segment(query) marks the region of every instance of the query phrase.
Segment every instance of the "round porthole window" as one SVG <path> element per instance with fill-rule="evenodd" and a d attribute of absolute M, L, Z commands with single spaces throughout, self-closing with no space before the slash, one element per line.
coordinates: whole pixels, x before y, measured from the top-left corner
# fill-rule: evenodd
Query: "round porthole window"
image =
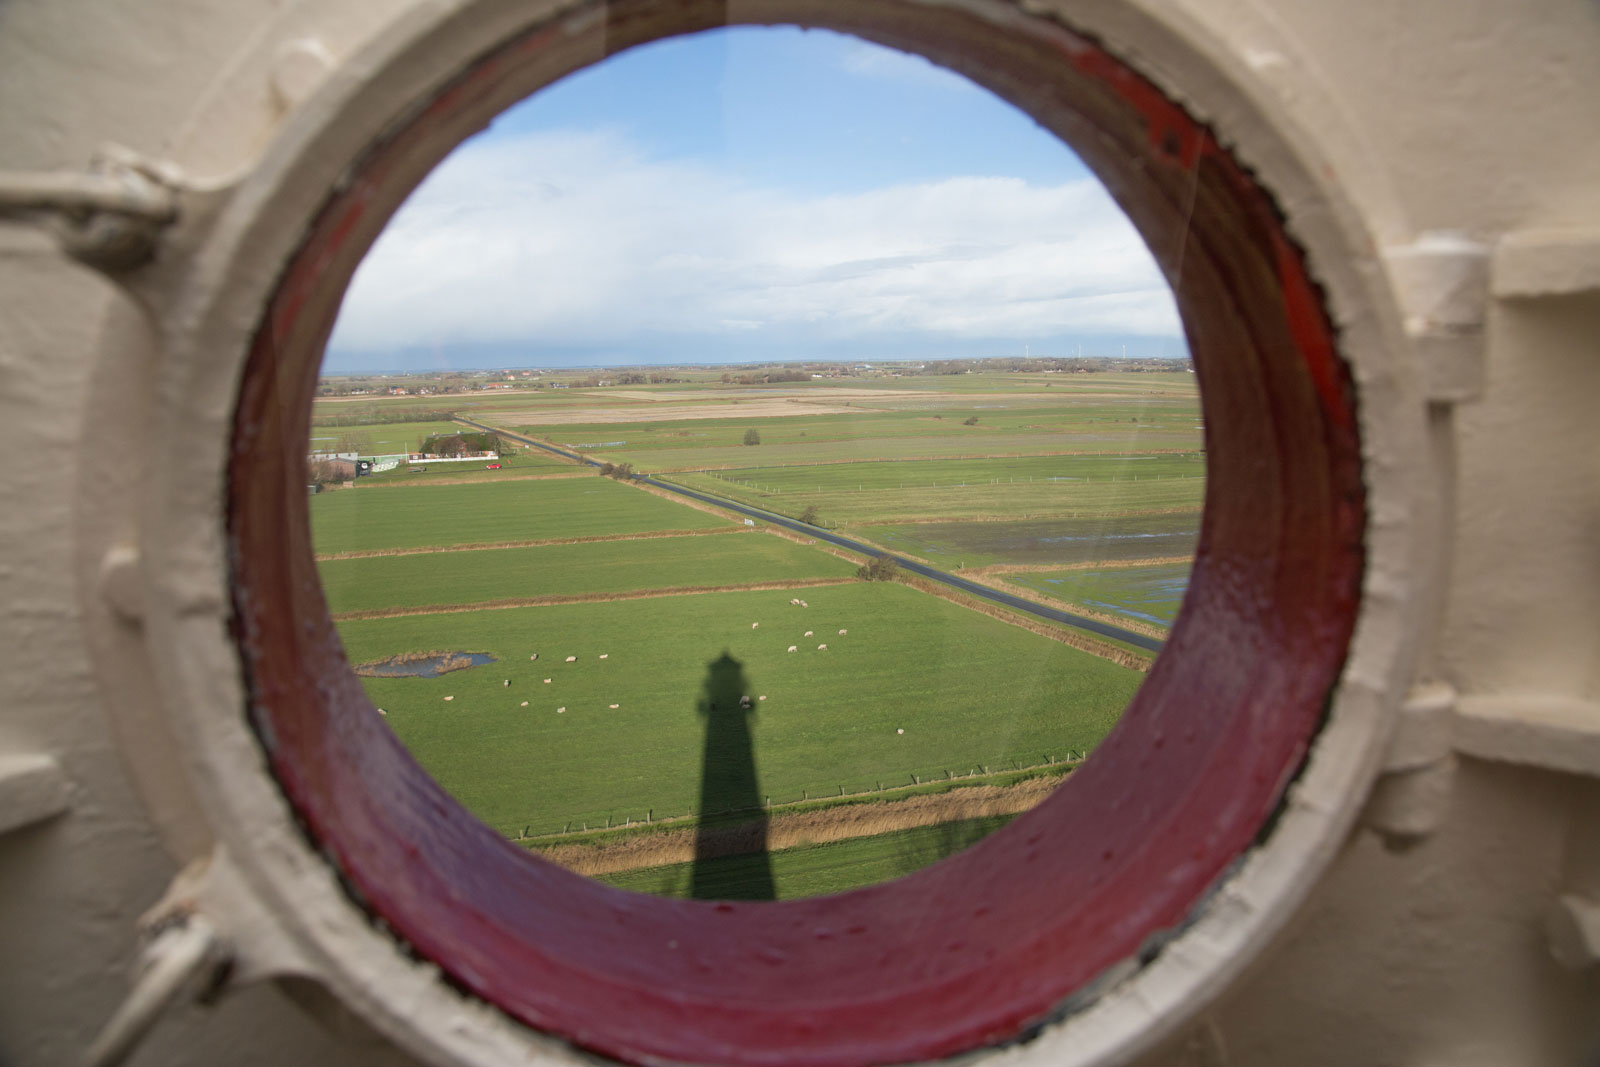
<path fill-rule="evenodd" d="M 295 823 L 242 838 L 300 842 L 240 860 L 285 907 L 284 881 L 269 868 L 295 847 L 320 854 L 380 934 L 504 1017 L 573 1046 L 627 1062 L 867 1064 L 933 1059 L 1033 1037 L 1095 1017 L 1102 1027 L 1073 1052 L 1084 1063 L 1138 1046 L 1195 1004 L 1274 929 L 1354 815 L 1381 729 L 1364 682 L 1355 698 L 1338 690 L 1363 610 L 1362 587 L 1375 555 L 1396 551 L 1371 538 L 1362 438 L 1372 419 L 1356 405 L 1351 339 L 1336 329 L 1323 284 L 1273 196 L 1214 129 L 1106 45 L 1057 21 L 999 3 L 638 3 L 596 5 L 511 27 L 408 37 L 350 85 L 228 209 L 238 219 L 199 260 L 230 279 L 195 302 L 192 338 L 237 337 L 238 379 L 227 468 L 226 540 L 233 640 L 258 750 Z M 559 76 L 634 44 L 732 22 L 821 25 L 931 58 L 1011 101 L 1076 149 L 1139 228 L 1176 294 L 1204 400 L 1209 480 L 1188 598 L 1163 653 L 1110 737 L 1047 801 L 958 857 L 895 881 L 838 895 L 778 902 L 675 900 L 618 892 L 537 859 L 479 822 L 423 772 L 376 715 L 346 661 L 318 579 L 307 519 L 305 439 L 322 353 L 346 284 L 386 220 L 437 161 L 501 110 Z M 153 611 L 152 631 L 179 689 L 224 698 L 232 681 L 195 681 L 214 669 L 216 636 L 183 643 L 196 622 L 177 599 Z M 474 1056 L 440 1018 L 397 1010 L 370 981 L 329 980 L 361 1009 L 440 1055 Z M 218 724 L 213 709 L 194 739 L 249 759 L 243 725 Z M 1103 1009 L 1097 995 L 1126 980 L 1152 983 L 1146 1008 Z M 1226 922 L 1214 916 L 1235 885 L 1271 886 L 1272 901 L 1250 897 Z M 194 362 L 194 393 L 215 396 L 223 376 Z M 322 947 L 325 971 L 348 974 L 339 947 Z M 221 821 L 246 810 L 237 796 L 217 805 Z M 1379 677 L 1390 651 L 1376 649 L 1364 676 Z M 202 792 L 251 789 L 216 777 Z M 173 430 L 172 449 L 204 426 Z M 1339 756 L 1311 756 L 1335 736 Z M 1215 936 L 1207 953 L 1179 948 Z"/>

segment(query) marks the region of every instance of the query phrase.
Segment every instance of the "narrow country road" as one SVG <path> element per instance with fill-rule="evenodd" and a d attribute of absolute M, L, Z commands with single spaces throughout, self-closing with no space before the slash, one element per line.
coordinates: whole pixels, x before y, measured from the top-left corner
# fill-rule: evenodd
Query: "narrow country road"
<path fill-rule="evenodd" d="M 1042 618 L 1154 652 L 1162 650 L 1163 642 L 1145 635 L 1003 592 L 927 565 L 770 511 L 742 504 L 643 475 L 635 475 L 634 480 L 729 511 L 785 528 L 867 556 L 889 558 L 907 571 L 992 602 Z M 495 427 L 457 416 L 457 421 L 477 429 L 493 433 L 595 467 L 601 464 L 588 457 Z"/>

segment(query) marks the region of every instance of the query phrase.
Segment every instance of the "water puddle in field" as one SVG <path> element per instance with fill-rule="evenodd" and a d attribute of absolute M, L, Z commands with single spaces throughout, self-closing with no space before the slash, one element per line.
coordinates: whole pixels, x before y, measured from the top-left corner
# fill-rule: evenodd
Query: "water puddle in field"
<path fill-rule="evenodd" d="M 496 658 L 486 653 L 468 652 L 432 652 L 402 654 L 354 667 L 354 672 L 360 677 L 433 677 L 494 662 Z"/>

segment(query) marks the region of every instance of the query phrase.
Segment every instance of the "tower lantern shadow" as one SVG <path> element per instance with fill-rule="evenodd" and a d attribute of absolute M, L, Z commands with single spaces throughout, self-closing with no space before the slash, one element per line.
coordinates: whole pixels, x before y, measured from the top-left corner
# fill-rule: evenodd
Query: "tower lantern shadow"
<path fill-rule="evenodd" d="M 776 897 L 767 846 L 768 816 L 757 773 L 751 727 L 755 704 L 741 662 L 726 651 L 709 665 L 698 710 L 705 721 L 698 827 L 689 896 L 698 899 L 772 900 Z"/>

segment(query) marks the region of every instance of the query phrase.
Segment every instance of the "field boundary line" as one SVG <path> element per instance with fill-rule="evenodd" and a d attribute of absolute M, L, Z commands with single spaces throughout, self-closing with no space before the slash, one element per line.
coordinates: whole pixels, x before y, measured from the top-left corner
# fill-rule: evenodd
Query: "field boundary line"
<path fill-rule="evenodd" d="M 538 540 L 474 543 L 451 546 L 431 546 L 351 551 L 315 555 L 316 562 L 329 562 L 342 560 L 505 549 L 544 547 L 562 545 L 748 533 L 753 531 L 745 527 L 731 526 L 696 530 L 645 531 L 632 534 L 609 534 Z"/>
<path fill-rule="evenodd" d="M 396 478 L 364 483 L 356 487 L 365 490 L 389 489 L 403 487 L 424 487 L 469 484 L 495 484 L 543 480 L 565 480 L 583 476 L 589 472 L 574 468 L 570 470 L 559 470 L 542 474 L 515 475 L 495 477 L 465 478 L 433 478 L 410 481 Z"/>
<path fill-rule="evenodd" d="M 982 513 L 971 516 L 952 517 L 948 516 L 915 516 L 846 524 L 851 529 L 879 526 L 942 524 L 1038 522 L 1070 521 L 1077 519 L 1096 521 L 1156 515 L 1203 514 L 1203 507 L 1191 507 L 1185 506 L 1096 512 L 1091 515 L 1072 514 L 1021 519 L 1016 515 Z"/>
<path fill-rule="evenodd" d="M 983 583 L 999 590 L 1032 599 L 1040 599 L 1074 613 L 1165 641 L 1170 635 L 1170 631 L 1140 619 L 1123 617 L 1092 608 L 1023 586 L 1015 585 L 990 575 Z"/>
<path fill-rule="evenodd" d="M 600 603 L 727 592 L 776 591 L 852 584 L 860 580 L 853 577 L 816 578 L 707 586 L 687 586 L 605 593 L 561 594 L 523 598 L 514 598 L 465 604 L 424 606 L 384 609 L 372 609 L 335 613 L 330 617 L 336 622 L 513 609 L 525 607 L 552 606 L 583 603 Z"/>
<path fill-rule="evenodd" d="M 934 456 L 888 456 L 845 458 L 833 460 L 817 461 L 776 462 L 754 465 L 663 468 L 659 473 L 700 473 L 777 468 L 838 466 L 867 463 L 901 463 L 1066 457 L 1075 456 L 1119 456 L 1180 455 L 1204 451 L 1198 448 L 1161 448 L 1134 450 L 1077 450 L 968 453 Z M 639 455 L 640 451 L 635 451 L 629 455 Z M 786 446 L 775 443 L 774 448 Z M 828 443 L 820 439 L 814 443 Z"/>
<path fill-rule="evenodd" d="M 1107 561 L 1090 561 L 1062 564 L 995 564 L 961 569 L 961 574 L 967 577 L 1001 575 L 1008 573 L 1021 573 L 1110 569 L 1121 569 L 1192 562 L 1194 556 L 1186 555 Z"/>
<path fill-rule="evenodd" d="M 794 812 L 773 813 L 767 821 L 765 843 L 767 853 L 800 846 L 871 837 L 959 820 L 1019 814 L 1037 805 L 1059 785 L 1063 776 L 1040 776 L 1007 786 L 988 784 L 953 789 L 946 792 L 885 799 L 875 803 L 846 802 Z M 690 824 L 674 830 L 657 830 L 600 844 L 559 843 L 562 833 L 514 840 L 568 870 L 591 876 L 694 861 L 698 849 L 707 856 L 735 855 L 750 851 L 742 833 L 747 827 L 740 825 L 705 827 L 708 843 L 699 845 L 702 829 L 693 816 L 681 816 L 647 825 Z M 872 793 L 845 794 L 846 801 Z M 1053 765 L 1076 767 L 1082 760 Z"/>
<path fill-rule="evenodd" d="M 902 571 L 895 581 L 995 619 L 1015 626 L 1141 673 L 1148 671 L 1152 661 L 1132 652 L 1062 627 L 1054 627 L 988 601 L 977 598 L 945 585 Z M 1122 626 L 1117 620 L 1113 625 Z"/>

